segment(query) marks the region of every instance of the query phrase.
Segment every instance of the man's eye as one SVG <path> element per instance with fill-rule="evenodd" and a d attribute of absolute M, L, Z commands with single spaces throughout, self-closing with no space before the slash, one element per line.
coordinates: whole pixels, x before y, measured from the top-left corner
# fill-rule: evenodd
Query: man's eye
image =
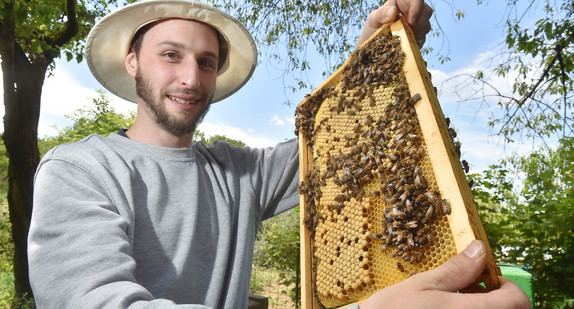
<path fill-rule="evenodd" d="M 164 56 L 170 59 L 177 59 L 178 57 L 177 53 L 173 52 L 168 52 L 164 53 Z"/>
<path fill-rule="evenodd" d="M 209 68 L 215 68 L 215 64 L 211 61 L 207 60 L 202 60 L 198 62 L 200 63 L 199 64 L 204 67 Z"/>

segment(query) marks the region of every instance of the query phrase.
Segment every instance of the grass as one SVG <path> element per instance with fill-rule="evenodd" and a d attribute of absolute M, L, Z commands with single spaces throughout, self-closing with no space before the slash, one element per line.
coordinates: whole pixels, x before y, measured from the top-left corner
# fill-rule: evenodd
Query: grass
<path fill-rule="evenodd" d="M 3 270 L 0 273 L 0 308 L 11 308 L 12 301 L 14 297 L 14 278 L 13 273 L 11 269 L 7 270 Z M 2 264 L 6 263 L 2 260 Z"/>
<path fill-rule="evenodd" d="M 25 309 L 33 308 L 33 305 L 27 305 L 24 300 L 15 300 L 14 297 L 15 293 L 14 284 L 13 261 L 14 249 L 11 233 L 11 226 L 9 218 L 8 206 L 5 202 L 0 204 L 0 309 L 16 308 Z"/>
<path fill-rule="evenodd" d="M 280 270 L 258 266 L 253 266 L 250 290 L 250 294 L 252 294 L 267 297 L 269 301 L 269 309 L 288 309 L 295 308 L 295 306 L 290 298 L 286 294 L 289 288 L 278 284 L 279 280 Z"/>
<path fill-rule="evenodd" d="M 11 234 L 11 226 L 8 211 L 8 206 L 6 203 L 2 203 L 0 207 L 0 308 L 10 308 L 14 297 L 14 285 L 13 262 L 13 255 L 14 249 Z"/>

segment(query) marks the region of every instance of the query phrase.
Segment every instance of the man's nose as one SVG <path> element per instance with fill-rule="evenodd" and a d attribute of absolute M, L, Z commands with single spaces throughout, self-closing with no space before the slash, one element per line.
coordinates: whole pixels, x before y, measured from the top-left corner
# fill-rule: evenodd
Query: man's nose
<path fill-rule="evenodd" d="M 189 60 L 181 67 L 180 72 L 180 84 L 188 88 L 195 88 L 200 86 L 199 67 L 196 61 Z"/>

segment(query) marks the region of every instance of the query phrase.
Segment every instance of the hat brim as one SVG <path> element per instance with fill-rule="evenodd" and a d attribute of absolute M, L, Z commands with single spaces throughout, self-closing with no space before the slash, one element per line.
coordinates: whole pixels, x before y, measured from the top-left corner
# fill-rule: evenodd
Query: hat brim
<path fill-rule="evenodd" d="M 86 55 L 87 63 L 94 76 L 107 90 L 124 99 L 133 102 L 137 102 L 135 81 L 127 72 L 125 68 L 125 58 L 128 53 L 131 41 L 135 33 L 141 26 L 157 20 L 176 18 L 195 20 L 208 24 L 220 32 L 228 44 L 228 58 L 223 67 L 219 70 L 212 102 L 217 102 L 226 98 L 237 91 L 246 83 L 253 73 L 257 62 L 257 49 L 254 41 L 248 30 L 236 19 L 228 14 L 209 5 L 193 0 L 148 0 L 126 6 L 102 18 L 92 29 L 88 36 L 86 43 Z"/>

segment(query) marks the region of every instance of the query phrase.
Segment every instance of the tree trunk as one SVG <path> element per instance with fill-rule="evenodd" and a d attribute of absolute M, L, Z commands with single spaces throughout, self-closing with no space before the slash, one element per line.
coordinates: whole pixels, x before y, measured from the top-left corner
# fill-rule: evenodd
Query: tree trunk
<path fill-rule="evenodd" d="M 16 307 L 21 303 L 20 299 L 31 301 L 33 296 L 29 281 L 27 253 L 27 238 L 31 217 L 33 198 L 33 178 L 40 158 L 37 141 L 37 135 L 42 87 L 47 66 L 43 64 L 31 64 L 23 52 L 8 41 L 4 40 L 7 46 L 2 47 L 2 60 L 5 112 L 3 137 L 9 160 L 8 173 L 8 199 L 14 246 L 14 267 Z"/>

